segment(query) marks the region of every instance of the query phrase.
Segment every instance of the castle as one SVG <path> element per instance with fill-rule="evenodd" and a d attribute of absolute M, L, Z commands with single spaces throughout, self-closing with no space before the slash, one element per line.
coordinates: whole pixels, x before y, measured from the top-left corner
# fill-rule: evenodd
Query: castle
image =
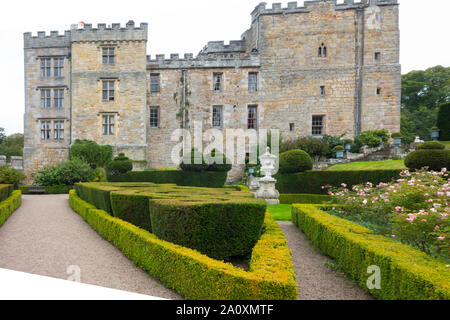
<path fill-rule="evenodd" d="M 344 0 L 343 4 L 332 0 L 305 1 L 302 8 L 295 2 L 289 2 L 286 8 L 277 2 L 269 9 L 265 3 L 260 3 L 251 14 L 251 26 L 240 39 L 226 44 L 222 41 L 209 42 L 196 57 L 192 54 L 151 57 L 147 55 L 147 23 L 136 26 L 131 20 L 125 26 L 100 24 L 94 29 L 90 23 L 80 28 L 76 25 L 62 35 L 54 31 L 47 35 L 43 32 L 24 34 L 25 78 L 24 155 L 24 169 L 28 176 L 47 165 L 67 159 L 70 146 L 78 139 L 86 139 L 113 146 L 116 153 L 123 152 L 135 161 L 135 168 L 166 168 L 174 166 L 171 160 L 172 147 L 178 143 L 170 141 L 173 131 L 180 128 L 191 129 L 193 121 L 201 121 L 204 128 L 279 129 L 284 139 L 302 136 L 336 135 L 346 133 L 350 138 L 362 131 L 385 128 L 392 132 L 400 131 L 401 68 L 399 62 L 399 9 L 397 0 Z"/>

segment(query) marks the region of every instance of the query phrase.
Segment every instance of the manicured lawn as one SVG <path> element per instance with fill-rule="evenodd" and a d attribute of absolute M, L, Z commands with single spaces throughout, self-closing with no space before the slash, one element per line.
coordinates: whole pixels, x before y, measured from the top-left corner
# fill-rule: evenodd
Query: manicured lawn
<path fill-rule="evenodd" d="M 292 205 L 280 204 L 282 205 L 278 205 L 268 206 L 268 210 L 272 215 L 275 220 L 280 221 L 291 221 L 291 215 Z"/>
<path fill-rule="evenodd" d="M 393 160 L 391 161 L 383 161 L 361 162 L 357 162 L 341 164 L 336 165 L 331 167 L 326 170 L 328 171 L 347 171 L 368 170 L 391 169 L 407 169 L 404 164 L 404 160 Z"/>

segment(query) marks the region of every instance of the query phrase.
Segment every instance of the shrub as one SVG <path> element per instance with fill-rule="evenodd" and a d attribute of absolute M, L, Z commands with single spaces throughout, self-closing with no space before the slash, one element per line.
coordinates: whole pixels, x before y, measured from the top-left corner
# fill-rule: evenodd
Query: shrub
<path fill-rule="evenodd" d="M 383 236 L 375 235 L 368 229 L 346 220 L 328 214 L 311 205 L 294 205 L 292 211 L 292 221 L 308 236 L 311 241 L 321 252 L 335 260 L 339 267 L 350 277 L 356 280 L 360 286 L 377 298 L 387 300 L 450 300 L 450 269 L 443 263 L 439 262 L 422 252 Z M 369 266 L 378 266 L 381 270 L 381 289 L 368 290 L 367 283 L 372 274 L 368 273 Z"/>
<path fill-rule="evenodd" d="M 427 150 L 423 149 L 421 150 L 417 150 L 409 154 L 405 159 L 405 165 L 410 169 L 414 169 L 418 170 L 426 167 L 432 170 L 439 171 L 443 168 L 450 168 L 450 150 Z"/>
<path fill-rule="evenodd" d="M 304 151 L 309 154 L 312 158 L 317 157 L 315 158 L 325 157 L 329 153 L 330 149 L 328 142 L 318 138 L 312 137 L 301 137 L 300 139 L 283 142 L 280 148 L 280 152 L 284 153 L 284 152 L 292 150 L 297 150 L 299 149 Z"/>
<path fill-rule="evenodd" d="M 200 172 L 205 171 L 207 170 L 209 165 L 206 163 L 202 153 L 196 150 L 193 150 L 189 153 L 188 153 L 184 156 L 180 165 L 180 168 L 184 171 Z"/>
<path fill-rule="evenodd" d="M 351 188 L 352 186 L 361 184 L 367 182 L 372 182 L 373 184 L 377 184 L 381 182 L 389 182 L 393 179 L 398 179 L 400 176 L 401 170 L 368 170 L 364 171 L 360 170 L 358 171 L 307 171 L 302 173 L 288 174 L 284 174 L 278 173 L 275 177 L 277 180 L 276 188 L 280 193 L 297 194 L 326 194 L 328 190 L 323 188 L 326 185 L 338 187 L 343 183 L 347 184 Z"/>
<path fill-rule="evenodd" d="M 83 140 L 76 140 L 70 149 L 70 153 L 69 157 L 71 160 L 76 159 L 81 159 L 88 163 L 92 168 L 101 167 L 105 167 L 107 163 L 111 161 L 113 153 L 112 147 L 108 145 L 98 145 L 95 141 Z"/>
<path fill-rule="evenodd" d="M 193 250 L 164 241 L 149 233 L 117 218 L 113 218 L 103 211 L 97 210 L 91 205 L 83 201 L 72 191 L 70 195 L 70 205 L 77 212 L 104 238 L 113 244 L 138 266 L 163 283 L 188 299 L 206 300 L 295 300 L 297 296 L 297 287 L 292 259 L 283 234 L 280 228 L 270 215 L 266 215 L 264 226 L 264 232 L 252 252 L 252 257 L 250 261 L 250 271 L 245 271 L 223 262 L 212 259 Z"/>
<path fill-rule="evenodd" d="M 9 184 L 0 184 L 0 202 L 4 200 L 9 197 L 13 190 L 14 190 L 14 186 Z"/>
<path fill-rule="evenodd" d="M 301 150 L 292 150 L 281 154 L 280 157 L 280 166 L 279 171 L 282 173 L 292 173 L 303 172 L 307 170 L 311 170 L 313 166 L 312 158 L 305 152 Z"/>
<path fill-rule="evenodd" d="M 397 133 L 394 133 L 390 136 L 394 139 L 395 138 L 402 138 L 403 137 L 401 133 L 399 132 L 395 132 Z"/>
<path fill-rule="evenodd" d="M 209 165 L 208 166 L 207 171 L 226 172 L 230 171 L 232 168 L 231 161 L 228 160 L 224 154 L 218 151 L 214 150 L 212 150 L 211 154 L 204 156 L 205 163 Z"/>
<path fill-rule="evenodd" d="M 442 141 L 450 141 L 450 101 L 442 104 L 440 106 L 439 112 L 437 118 L 437 126 L 439 127 L 440 131 L 440 138 L 438 138 Z"/>
<path fill-rule="evenodd" d="M 108 181 L 113 182 L 150 182 L 160 184 L 176 184 L 180 186 L 207 187 L 210 188 L 219 188 L 224 186 L 227 178 L 227 172 L 208 171 L 200 172 L 176 170 L 148 170 L 146 171 L 136 171 L 114 176 L 108 175 Z"/>
<path fill-rule="evenodd" d="M 345 150 L 344 146 L 341 145 L 337 146 L 332 150 L 336 152 L 337 151 L 344 151 Z"/>
<path fill-rule="evenodd" d="M 368 146 L 372 148 L 374 148 L 380 146 L 381 142 L 385 142 L 389 141 L 390 136 L 388 130 L 384 129 L 380 130 L 376 130 L 368 131 L 363 132 L 355 138 L 355 143 L 358 148 L 360 148 L 363 146 Z"/>
<path fill-rule="evenodd" d="M 321 139 L 329 144 L 329 151 L 327 155 L 328 158 L 330 158 L 334 157 L 333 149 L 337 146 L 339 145 L 343 145 L 344 143 L 342 139 L 346 134 L 345 133 L 343 134 L 338 136 L 334 136 L 324 135 Z"/>
<path fill-rule="evenodd" d="M 42 186 L 72 186 L 76 183 L 81 182 L 88 182 L 92 177 L 93 173 L 93 169 L 85 162 L 79 159 L 73 159 L 61 163 L 54 166 L 47 167 L 46 169 L 40 170 L 34 180 L 37 185 Z"/>
<path fill-rule="evenodd" d="M 439 142 L 435 141 L 431 141 L 420 144 L 416 149 L 419 150 L 443 150 L 445 149 L 445 145 Z"/>
<path fill-rule="evenodd" d="M 12 214 L 15 210 L 19 208 L 21 204 L 21 192 L 17 190 L 12 192 L 9 197 L 2 201 L 0 201 L 0 228 Z"/>
<path fill-rule="evenodd" d="M 266 208 L 265 202 L 254 198 L 251 193 L 236 191 L 228 188 L 218 189 L 196 188 L 181 187 L 173 185 L 88 183 L 76 185 L 76 189 L 81 198 L 113 215 L 154 233 L 161 239 L 195 249 L 211 257 L 223 259 L 249 254 L 259 238 Z"/>
<path fill-rule="evenodd" d="M 106 165 L 106 169 L 108 173 L 108 175 L 112 176 L 126 173 L 132 171 L 133 167 L 133 162 L 127 157 L 126 157 L 124 153 L 120 153 L 114 160 L 110 162 Z"/>
<path fill-rule="evenodd" d="M 16 187 L 19 185 L 20 181 L 26 178 L 26 177 L 22 172 L 9 168 L 6 166 L 0 166 L 0 184 L 12 184 Z"/>

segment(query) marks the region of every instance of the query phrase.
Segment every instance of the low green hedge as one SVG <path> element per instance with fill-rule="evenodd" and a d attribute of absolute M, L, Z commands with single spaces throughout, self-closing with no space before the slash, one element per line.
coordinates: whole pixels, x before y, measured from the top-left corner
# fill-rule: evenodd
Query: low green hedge
<path fill-rule="evenodd" d="M 0 202 L 0 228 L 12 214 L 15 210 L 19 208 L 21 204 L 21 192 L 17 190 L 16 191 L 12 191 L 12 192 L 9 197 L 4 200 Z"/>
<path fill-rule="evenodd" d="M 10 196 L 14 189 L 14 186 L 10 184 L 0 184 L 0 202 L 6 199 Z"/>
<path fill-rule="evenodd" d="M 236 191 L 240 187 L 217 188 L 205 188 L 185 187 L 173 185 L 161 185 L 149 183 L 80 183 L 75 186 L 77 193 L 84 200 L 116 217 L 126 221 L 155 234 L 161 239 L 195 249 L 213 258 L 226 259 L 236 256 L 243 256 L 249 254 L 260 236 L 267 204 L 260 199 L 255 199 L 251 193 Z"/>
<path fill-rule="evenodd" d="M 69 191 L 73 189 L 73 186 L 62 185 L 60 186 L 46 186 L 45 189 L 45 194 L 67 194 L 70 192 Z M 23 194 L 29 194 L 29 186 L 25 185 L 20 185 L 22 186 L 18 186 L 18 191 L 19 189 L 22 193 Z"/>
<path fill-rule="evenodd" d="M 98 210 L 78 197 L 75 191 L 70 191 L 70 205 L 77 212 L 104 238 L 119 249 L 138 266 L 162 282 L 166 286 L 176 291 L 187 299 L 196 300 L 293 300 L 297 299 L 297 287 L 291 255 L 282 231 L 268 213 L 265 218 L 263 234 L 253 249 L 249 271 L 237 268 L 230 264 L 212 259 L 196 251 L 173 244 L 159 239 L 154 235 L 129 223 L 109 215 L 104 211 Z"/>
<path fill-rule="evenodd" d="M 309 238 L 314 245 L 325 254 L 335 259 L 341 269 L 358 282 L 360 286 L 377 298 L 387 300 L 450 300 L 450 269 L 444 264 L 417 250 L 388 238 L 380 235 L 376 235 L 371 231 L 354 223 L 323 212 L 313 205 L 294 205 L 292 211 L 292 220 Z M 368 278 L 373 274 L 368 274 L 369 266 L 378 266 L 381 271 L 381 289 L 368 290 L 367 285 Z"/>
<path fill-rule="evenodd" d="M 308 194 L 280 194 L 280 203 L 283 204 L 321 204 L 329 202 L 332 200 L 331 196 L 326 195 Z"/>
<path fill-rule="evenodd" d="M 440 171 L 444 168 L 450 168 L 450 150 L 447 149 L 443 150 L 439 150 L 421 149 L 413 152 L 408 155 L 405 159 L 405 166 L 410 169 L 414 169 L 419 170 L 427 166 L 430 170 Z"/>
<path fill-rule="evenodd" d="M 338 187 L 343 183 L 347 184 L 350 188 L 355 185 L 370 182 L 377 184 L 381 182 L 387 183 L 394 179 L 398 179 L 402 170 L 361 170 L 359 171 L 310 171 L 292 174 L 284 174 L 278 173 L 275 177 L 277 181 L 276 187 L 279 192 L 283 194 L 326 194 L 327 190 L 322 188 L 323 186 L 328 185 Z"/>
<path fill-rule="evenodd" d="M 200 172 L 194 172 L 178 170 L 151 170 L 147 171 L 136 171 L 112 176 L 108 174 L 108 182 L 150 182 L 160 184 L 175 184 L 181 186 L 206 187 L 215 188 L 223 187 L 227 178 L 227 172 L 208 171 Z"/>

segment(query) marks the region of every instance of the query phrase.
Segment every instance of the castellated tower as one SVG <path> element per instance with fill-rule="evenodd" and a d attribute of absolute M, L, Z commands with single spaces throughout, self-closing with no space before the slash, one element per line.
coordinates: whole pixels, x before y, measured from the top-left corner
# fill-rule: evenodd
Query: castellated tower
<path fill-rule="evenodd" d="M 279 3 L 272 4 L 260 3 L 251 14 L 251 25 L 238 41 L 210 41 L 198 54 L 146 56 L 147 24 L 135 26 L 133 20 L 121 28 L 119 24 L 93 26 L 88 24 L 81 28 L 73 27 L 63 35 L 41 32 L 35 38 L 29 33 L 24 33 L 25 67 L 25 135 L 24 166 L 28 176 L 47 165 L 67 159 L 70 146 L 77 139 L 86 139 L 113 146 L 115 153 L 124 152 L 135 161 L 135 169 L 142 169 L 144 162 L 148 168 L 167 168 L 176 166 L 170 158 L 179 141 L 172 141 L 172 133 L 181 127 L 193 133 L 194 125 L 201 123 L 204 130 L 219 129 L 225 138 L 229 129 L 279 129 L 284 140 L 305 136 L 344 135 L 351 138 L 365 130 L 382 129 L 397 133 L 400 129 L 401 70 L 399 62 L 399 6 L 396 0 L 347 0 L 339 4 L 334 0 L 303 1 L 303 7 L 292 1 L 285 8 Z M 233 170 L 229 177 L 239 179 L 239 170 Z"/>

